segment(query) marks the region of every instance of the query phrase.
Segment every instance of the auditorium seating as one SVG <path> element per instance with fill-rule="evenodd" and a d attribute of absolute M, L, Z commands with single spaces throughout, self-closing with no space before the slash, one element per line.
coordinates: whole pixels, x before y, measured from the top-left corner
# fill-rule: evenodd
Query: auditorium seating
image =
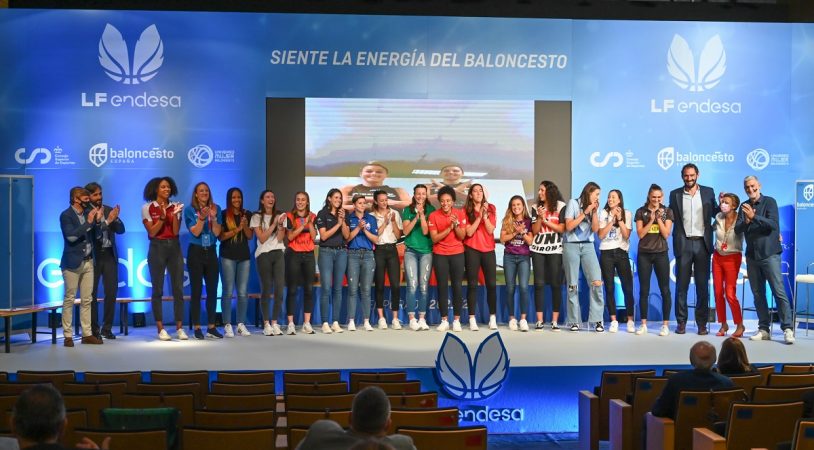
<path fill-rule="evenodd" d="M 765 386 L 759 386 L 754 388 L 752 395 L 752 401 L 756 403 L 781 402 L 786 402 L 795 401 L 801 399 L 805 394 L 814 392 L 814 385 L 809 385 L 807 386 L 773 387 Z"/>
<path fill-rule="evenodd" d="M 284 372 L 283 379 L 284 384 L 295 383 L 316 383 L 339 382 L 341 381 L 341 371 L 315 371 L 313 372 Z"/>
<path fill-rule="evenodd" d="M 213 381 L 210 386 L 210 390 L 211 394 L 275 394 L 276 392 L 274 383 L 245 383 Z"/>
<path fill-rule="evenodd" d="M 347 382 L 341 381 L 336 382 L 303 382 L 305 383 L 287 382 L 284 385 L 284 392 L 287 394 L 341 394 L 348 393 L 348 387 Z"/>
<path fill-rule="evenodd" d="M 136 385 L 142 382 L 142 373 L 138 371 L 133 371 L 129 372 L 84 372 L 84 383 L 100 383 L 123 382 L 127 383 L 128 391 L 132 392 L 136 387 Z"/>
<path fill-rule="evenodd" d="M 217 381 L 228 383 L 275 383 L 275 371 L 220 371 L 217 375 Z"/>
<path fill-rule="evenodd" d="M 810 385 L 814 384 L 814 373 L 773 373 L 769 376 L 767 385 L 771 387 L 790 386 L 797 386 Z"/>
<path fill-rule="evenodd" d="M 734 376 L 729 377 L 735 386 L 735 387 L 743 389 L 747 396 L 747 398 L 751 397 L 751 394 L 754 388 L 763 384 L 763 376 L 759 373 L 754 374 Z"/>
<path fill-rule="evenodd" d="M 803 411 L 803 402 L 798 402 L 761 404 L 736 402 L 732 404 L 726 420 L 726 438 L 708 430 L 700 431 L 697 427 L 693 434 L 693 449 L 703 450 L 721 448 L 732 450 L 751 448 L 760 448 L 775 449 L 779 443 L 789 441 L 789 437 L 793 435 L 795 426 L 800 419 Z"/>
<path fill-rule="evenodd" d="M 360 391 L 359 382 L 362 381 L 373 381 L 377 382 L 384 381 L 407 381 L 407 375 L 406 371 L 398 371 L 396 372 L 350 372 L 349 377 L 350 391 L 354 393 Z"/>
<path fill-rule="evenodd" d="M 666 377 L 636 377 L 633 393 L 628 401 L 617 399 L 611 400 L 609 407 L 609 440 L 614 450 L 639 450 L 642 446 L 641 435 L 645 414 L 650 411 L 661 393 L 668 380 Z"/>
<path fill-rule="evenodd" d="M 399 427 L 395 432 L 412 437 L 416 449 L 426 449 L 435 448 L 449 450 L 485 450 L 487 447 L 487 429 L 483 426 L 470 426 L 472 427 L 446 428 L 418 427 Z"/>
<path fill-rule="evenodd" d="M 276 444 L 275 439 L 275 430 L 268 428 L 246 429 L 235 429 L 231 430 L 219 429 L 205 429 L 189 427 L 183 429 L 182 436 L 183 450 L 212 450 L 235 449 L 270 449 L 275 448 Z"/>
<path fill-rule="evenodd" d="M 17 371 L 17 382 L 52 383 L 57 389 L 61 388 L 62 384 L 66 382 L 74 382 L 76 377 L 75 371 L 69 370 L 71 371 Z"/>
<path fill-rule="evenodd" d="M 421 390 L 421 382 L 416 380 L 409 381 L 359 381 L 358 386 L 359 390 L 369 386 L 379 386 L 386 394 L 398 394 L 419 393 Z"/>
<path fill-rule="evenodd" d="M 795 429 L 791 447 L 792 450 L 814 450 L 814 419 L 802 419 L 795 424 Z"/>
<path fill-rule="evenodd" d="M 147 430 L 137 431 L 105 430 L 82 428 L 78 428 L 72 431 L 72 437 L 66 442 L 72 442 L 74 446 L 82 437 L 86 437 L 99 444 L 107 437 L 111 437 L 109 448 L 111 450 L 169 450 L 167 444 L 167 432 L 164 430 Z"/>
<path fill-rule="evenodd" d="M 782 366 L 781 373 L 814 373 L 814 363 L 810 363 L 806 364 L 785 364 Z"/>

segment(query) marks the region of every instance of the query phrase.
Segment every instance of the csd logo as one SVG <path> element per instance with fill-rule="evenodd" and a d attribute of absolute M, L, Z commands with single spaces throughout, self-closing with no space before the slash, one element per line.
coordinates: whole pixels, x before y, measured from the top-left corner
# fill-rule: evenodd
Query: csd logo
<path fill-rule="evenodd" d="M 619 152 L 610 152 L 606 153 L 602 159 L 599 159 L 601 154 L 600 152 L 595 152 L 590 155 L 590 162 L 592 166 L 597 167 L 604 167 L 608 165 L 611 160 L 613 160 L 612 167 L 617 168 L 623 164 L 624 160 L 624 156 Z"/>
<path fill-rule="evenodd" d="M 30 155 L 26 159 L 24 156 L 26 149 L 24 148 L 19 148 L 14 154 L 15 161 L 19 164 L 28 165 L 33 163 L 40 154 L 43 157 L 40 160 L 40 164 L 46 164 L 50 162 L 52 158 L 52 154 L 50 150 L 46 148 L 38 148 L 34 149 Z"/>

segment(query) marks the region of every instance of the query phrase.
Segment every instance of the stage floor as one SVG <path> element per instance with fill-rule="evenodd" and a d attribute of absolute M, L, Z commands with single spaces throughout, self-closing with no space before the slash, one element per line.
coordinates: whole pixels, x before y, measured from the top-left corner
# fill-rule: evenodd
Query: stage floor
<path fill-rule="evenodd" d="M 0 355 L 0 370 L 10 372 L 21 370 L 127 371 L 132 370 L 269 370 L 434 368 L 436 356 L 445 334 L 434 330 L 418 332 L 407 329 L 346 332 L 338 334 L 325 335 L 318 331 L 313 335 L 298 334 L 294 336 L 267 337 L 252 327 L 253 336 L 218 340 L 158 341 L 154 328 L 131 328 L 129 336 L 119 335 L 117 339 L 100 346 L 83 345 L 77 342 L 75 348 L 63 348 L 61 335 L 55 345 L 42 336 L 36 344 L 27 343 L 20 335 L 12 337 L 12 353 Z M 658 337 L 658 326 L 653 326 L 647 336 L 638 336 L 624 332 L 624 325 L 616 334 L 585 331 L 574 333 L 569 331 L 515 332 L 502 325 L 499 330 L 513 367 L 624 366 L 652 365 L 656 366 L 687 365 L 690 345 L 703 337 L 696 335 L 694 327 L 688 327 L 688 334 Z M 804 330 L 798 330 L 796 344 L 784 345 L 779 327 L 775 325 L 772 340 L 754 342 L 744 339 L 750 361 L 757 364 L 807 362 L 814 360 L 814 331 L 807 338 Z M 473 356 L 480 343 L 492 333 L 483 325 L 478 333 L 465 330 L 455 335 L 463 339 Z M 724 338 L 709 335 L 703 338 L 719 347 Z M 756 322 L 746 322 L 748 331 L 755 330 Z"/>

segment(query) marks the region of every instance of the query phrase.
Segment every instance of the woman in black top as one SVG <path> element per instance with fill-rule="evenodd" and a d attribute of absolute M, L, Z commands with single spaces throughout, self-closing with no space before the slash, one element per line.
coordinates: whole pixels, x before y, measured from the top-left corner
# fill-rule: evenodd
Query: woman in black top
<path fill-rule="evenodd" d="M 318 265 L 320 276 L 320 314 L 322 322 L 322 332 L 326 334 L 344 332 L 339 324 L 342 295 L 343 281 L 347 266 L 346 230 L 342 226 L 345 219 L 345 211 L 342 207 L 343 195 L 339 189 L 333 188 L 327 193 L 324 206 L 317 215 L 316 222 L 320 237 L 318 259 Z M 329 309 L 329 297 L 332 293 L 333 298 L 332 307 L 332 321 Z"/>
<path fill-rule="evenodd" d="M 249 275 L 251 262 L 248 242 L 253 236 L 252 230 L 249 226 L 251 213 L 243 208 L 243 193 L 239 188 L 233 187 L 227 190 L 226 201 L 227 208 L 222 211 L 222 230 L 219 236 L 222 278 L 223 287 L 221 301 L 221 307 L 224 326 L 224 335 L 228 338 L 235 337 L 231 324 L 232 299 L 233 287 L 237 287 L 237 333 L 242 336 L 247 336 L 251 334 L 245 326 L 248 300 L 247 292 Z"/>

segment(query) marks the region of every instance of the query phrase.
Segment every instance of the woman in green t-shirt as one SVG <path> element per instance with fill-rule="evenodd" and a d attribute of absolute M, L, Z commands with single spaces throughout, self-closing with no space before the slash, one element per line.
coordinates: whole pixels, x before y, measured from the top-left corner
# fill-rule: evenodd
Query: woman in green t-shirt
<path fill-rule="evenodd" d="M 402 211 L 404 242 L 406 248 L 404 256 L 404 268 L 406 283 L 406 307 L 409 319 L 409 327 L 414 331 L 429 330 L 425 317 L 427 308 L 429 281 L 432 265 L 432 241 L 429 235 L 427 216 L 436 209 L 426 201 L 428 196 L 427 187 L 423 184 L 417 184 L 413 189 L 413 197 L 410 205 Z M 418 308 L 419 320 L 415 318 L 416 305 Z"/>

